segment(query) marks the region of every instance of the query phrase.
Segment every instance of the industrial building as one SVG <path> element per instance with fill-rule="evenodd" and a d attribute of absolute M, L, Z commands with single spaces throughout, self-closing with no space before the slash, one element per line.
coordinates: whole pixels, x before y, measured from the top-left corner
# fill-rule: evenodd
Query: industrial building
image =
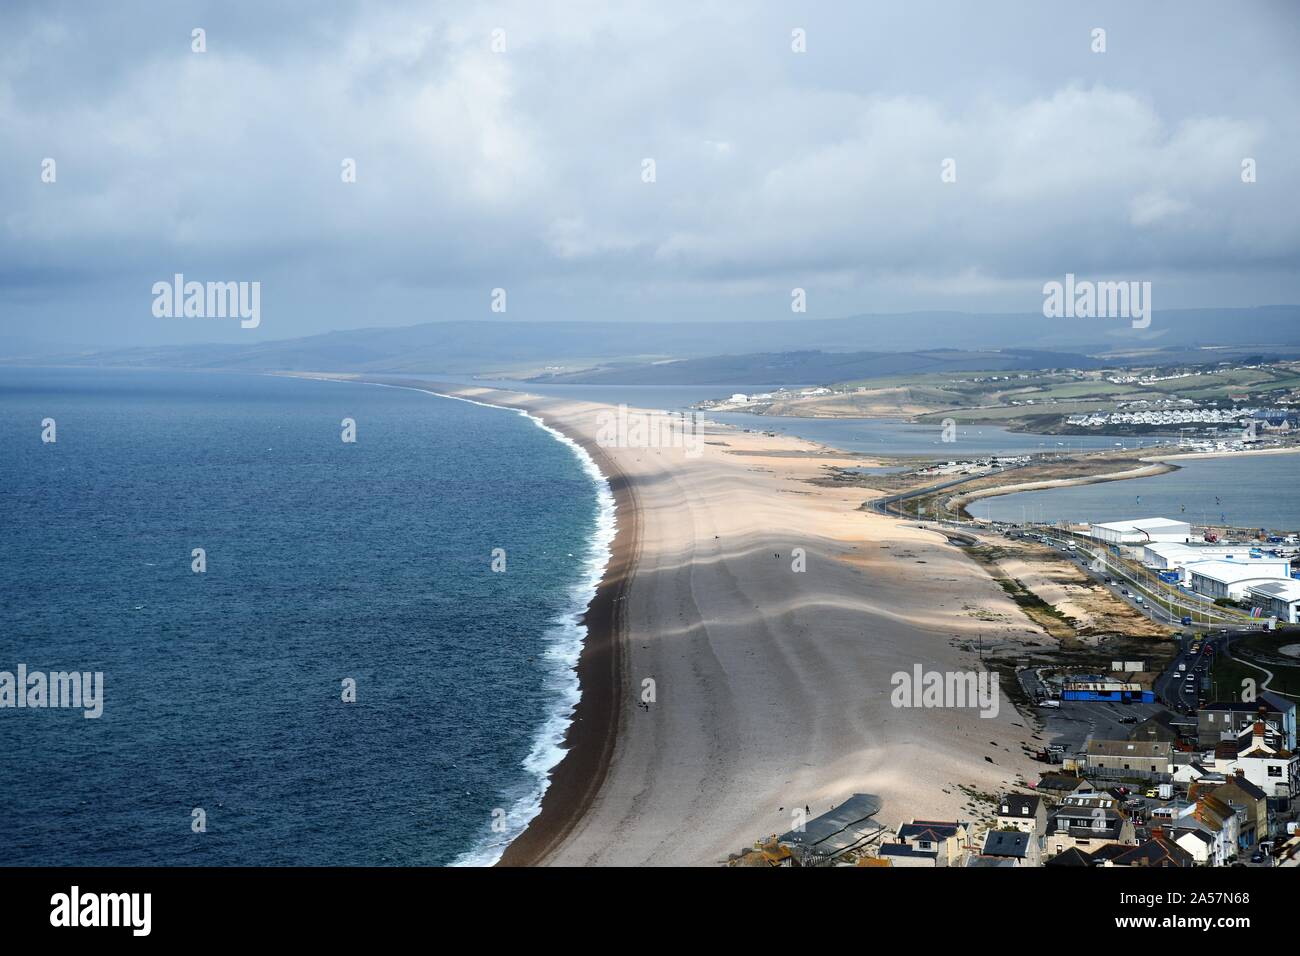
<path fill-rule="evenodd" d="M 1154 694 L 1137 683 L 1121 682 L 1097 677 L 1066 681 L 1061 695 L 1063 700 L 1127 702 L 1154 702 Z"/>
<path fill-rule="evenodd" d="M 1139 559 L 1143 565 L 1159 571 L 1179 571 L 1181 583 L 1186 584 L 1190 582 L 1189 566 L 1208 561 L 1230 561 L 1243 563 L 1265 561 L 1279 562 L 1287 559 L 1264 555 L 1259 548 L 1248 545 L 1205 545 L 1170 543 L 1150 543 L 1141 548 Z"/>
<path fill-rule="evenodd" d="M 1252 605 L 1260 607 L 1265 616 L 1277 618 L 1279 622 L 1293 624 L 1300 623 L 1300 581 L 1289 579 L 1284 581 L 1272 581 L 1249 586 L 1247 590 L 1247 599 Z"/>
<path fill-rule="evenodd" d="M 1214 599 L 1223 598 L 1238 601 L 1245 597 L 1250 587 L 1273 581 L 1285 581 L 1289 579 L 1289 562 L 1285 559 L 1259 559 L 1246 563 L 1239 563 L 1228 561 L 1216 561 L 1202 562 L 1189 566 L 1190 586 L 1198 593 Z"/>
<path fill-rule="evenodd" d="M 1086 761 L 1089 774 L 1096 776 L 1133 776 L 1164 781 L 1169 779 L 1173 771 L 1172 764 L 1173 744 L 1160 741 L 1106 740 L 1093 738 L 1088 740 L 1086 747 Z"/>
<path fill-rule="evenodd" d="M 1157 517 L 1152 518 L 1093 524 L 1089 536 L 1100 542 L 1116 545 L 1144 545 L 1151 542 L 1190 543 L 1193 539 L 1190 523 Z"/>

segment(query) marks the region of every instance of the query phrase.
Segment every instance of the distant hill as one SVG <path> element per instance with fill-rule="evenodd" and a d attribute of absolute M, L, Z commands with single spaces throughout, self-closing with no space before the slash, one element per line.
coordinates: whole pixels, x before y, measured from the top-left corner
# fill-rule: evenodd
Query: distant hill
<path fill-rule="evenodd" d="M 573 374 L 536 377 L 531 382 L 586 384 L 662 385 L 744 385 L 748 387 L 771 387 L 835 383 L 891 375 L 976 371 L 1002 371 L 1053 368 L 1091 369 L 1103 366 L 1100 361 L 1080 354 L 1017 350 L 981 351 L 932 350 L 911 352 L 864 352 L 838 353 L 806 351 L 721 356 L 645 365 L 620 365 Z"/>
<path fill-rule="evenodd" d="M 279 341 L 94 350 L 40 347 L 27 340 L 0 343 L 0 361 L 133 366 L 384 372 L 481 372 L 560 365 L 576 370 L 621 361 L 647 362 L 653 359 L 697 359 L 709 356 L 807 351 L 861 353 L 915 352 L 919 348 L 959 351 L 996 349 L 1088 354 L 1245 345 L 1300 347 L 1300 305 L 1259 308 L 1157 311 L 1149 329 L 1138 331 L 1122 320 L 1045 318 L 1040 314 L 979 314 L 935 312 L 753 322 L 526 322 L 489 320 L 436 322 L 404 327 L 349 330 Z"/>

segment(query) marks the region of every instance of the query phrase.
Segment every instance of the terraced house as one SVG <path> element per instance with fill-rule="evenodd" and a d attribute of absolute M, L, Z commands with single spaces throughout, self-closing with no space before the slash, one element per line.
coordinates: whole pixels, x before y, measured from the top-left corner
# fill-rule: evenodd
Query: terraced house
<path fill-rule="evenodd" d="M 1135 831 L 1132 823 L 1120 809 L 1117 800 L 1107 792 L 1089 792 L 1070 795 L 1049 815 L 1046 834 L 1046 856 L 1052 857 L 1074 848 L 1087 855 L 1105 844 L 1116 843 L 1131 845 L 1136 844 Z"/>

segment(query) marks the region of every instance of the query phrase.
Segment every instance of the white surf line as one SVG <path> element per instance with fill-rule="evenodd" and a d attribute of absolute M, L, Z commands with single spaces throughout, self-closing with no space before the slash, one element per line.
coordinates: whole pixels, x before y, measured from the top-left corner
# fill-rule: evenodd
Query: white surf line
<path fill-rule="evenodd" d="M 551 783 L 550 774 L 568 752 L 563 747 L 581 691 L 576 665 L 587 636 L 585 625 L 578 624 L 577 653 L 565 668 L 566 685 L 561 700 L 561 719 L 548 718 L 535 735 L 533 745 L 523 764 L 524 770 L 538 780 L 536 790 L 516 801 L 506 816 L 511 831 L 498 842 L 488 836 L 454 858 L 450 866 L 494 866 L 510 843 L 520 835 L 540 812 L 542 800 Z M 484 407 L 510 411 L 527 418 L 573 452 L 587 474 L 598 481 L 598 514 L 590 564 L 593 573 L 589 576 L 581 605 L 571 616 L 577 621 L 585 613 L 608 569 L 612 556 L 612 544 L 617 533 L 617 508 L 609 479 L 581 443 L 546 423 L 542 417 L 518 407 L 490 403 L 420 387 L 322 375 L 296 374 L 291 376 L 316 381 L 341 382 L 407 390 Z"/>

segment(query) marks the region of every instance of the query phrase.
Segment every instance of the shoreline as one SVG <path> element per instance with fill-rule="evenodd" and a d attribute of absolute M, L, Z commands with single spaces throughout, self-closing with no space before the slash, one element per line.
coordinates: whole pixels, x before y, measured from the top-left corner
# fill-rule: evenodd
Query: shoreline
<path fill-rule="evenodd" d="M 623 619 L 624 598 L 635 571 L 641 520 L 634 490 L 626 476 L 596 443 L 550 423 L 552 427 L 585 449 L 605 477 L 614 499 L 616 529 L 607 565 L 593 597 L 580 621 L 587 631 L 576 668 L 580 694 L 564 738 L 565 754 L 550 772 L 549 783 L 541 798 L 539 812 L 509 844 L 495 865 L 499 867 L 523 867 L 540 865 L 551 851 L 557 848 L 590 808 L 609 771 L 621 721 L 621 711 L 616 700 L 625 681 L 626 629 Z"/>
<path fill-rule="evenodd" d="M 959 515 L 975 520 L 965 507 L 970 503 L 987 498 L 1033 491 L 1049 490 L 1059 488 L 1112 482 L 1138 478 L 1153 477 L 1178 471 L 1180 466 L 1160 461 L 1119 472 L 1026 482 L 1018 485 L 1004 485 L 969 492 L 965 494 L 957 493 L 949 501 Z"/>
<path fill-rule="evenodd" d="M 569 717 L 562 744 L 563 756 L 548 772 L 537 813 L 507 845 L 493 867 L 525 867 L 541 865 L 586 814 L 608 774 L 621 722 L 620 694 L 625 683 L 626 629 L 623 619 L 623 602 L 634 573 L 642 520 L 631 481 L 598 443 L 537 407 L 538 396 L 492 388 L 419 380 L 387 380 L 378 376 L 290 373 L 297 377 L 405 388 L 440 397 L 523 413 L 582 449 L 595 465 L 613 497 L 615 532 L 609 547 L 609 556 L 594 594 L 578 621 L 586 631 L 575 670 L 578 683 L 578 701 Z"/>
<path fill-rule="evenodd" d="M 970 790 L 1005 791 L 1033 769 L 1026 756 L 1032 734 L 1009 706 L 993 713 L 917 707 L 902 713 L 891 699 L 892 676 L 923 666 L 960 672 L 976 665 L 977 636 L 986 650 L 1034 643 L 1036 630 L 1018 617 L 1006 594 L 944 539 L 861 509 L 863 488 L 822 484 L 827 470 L 862 461 L 792 436 L 762 435 L 713 424 L 695 454 L 658 442 L 600 445 L 602 404 L 424 379 L 302 373 L 302 377 L 404 387 L 529 414 L 588 453 L 609 484 L 616 520 L 608 563 L 581 621 L 587 631 L 575 667 L 580 692 L 534 817 L 502 850 L 496 866 L 722 865 L 737 851 L 790 826 L 792 807 L 831 808 L 853 792 L 873 793 L 885 802 L 881 822 L 894 826 L 913 816 L 943 820 L 961 812 Z M 635 709 L 641 680 L 651 678 L 657 690 L 648 707 Z M 914 605 L 928 609 L 923 619 L 899 609 Z"/>
<path fill-rule="evenodd" d="M 967 510 L 967 504 L 983 499 L 1027 492 L 1159 476 L 1181 470 L 1180 461 L 1237 458 L 1247 456 L 1263 456 L 1300 453 L 1300 446 L 1286 446 L 1274 448 L 1240 451 L 1193 452 L 1149 456 L 1138 459 L 1147 464 L 1120 472 L 1027 482 L 1016 485 L 1003 485 L 962 494 L 958 491 L 950 500 L 950 504 L 960 516 L 977 521 Z"/>

